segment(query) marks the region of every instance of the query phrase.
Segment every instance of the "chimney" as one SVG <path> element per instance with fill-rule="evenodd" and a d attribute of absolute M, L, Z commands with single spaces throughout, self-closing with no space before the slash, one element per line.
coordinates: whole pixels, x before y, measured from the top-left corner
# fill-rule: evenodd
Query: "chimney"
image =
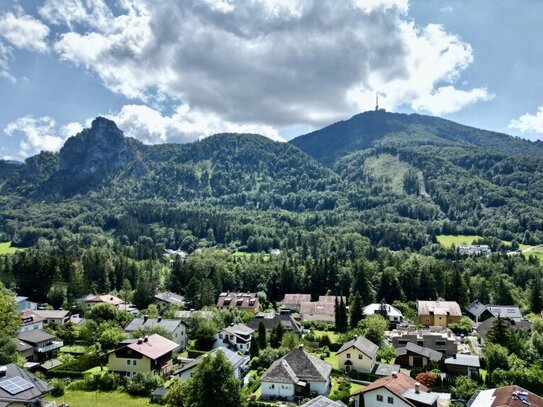
<path fill-rule="evenodd" d="M 7 366 L 0 366 L 0 377 L 5 377 L 7 373 Z"/>
<path fill-rule="evenodd" d="M 354 340 L 357 340 L 358 339 L 358 335 L 354 335 Z"/>
<path fill-rule="evenodd" d="M 149 342 L 148 341 L 149 338 L 147 334 L 146 336 L 145 336 L 143 341 L 145 342 Z"/>
<path fill-rule="evenodd" d="M 230 327 L 233 327 L 235 325 L 232 321 L 230 324 Z"/>
<path fill-rule="evenodd" d="M 144 316 L 143 323 L 146 323 L 148 321 L 149 317 L 147 314 L 145 315 Z"/>
<path fill-rule="evenodd" d="M 143 338 L 138 338 L 138 339 L 137 343 L 140 344 L 144 343 L 143 342 Z"/>
<path fill-rule="evenodd" d="M 397 371 L 393 371 L 392 373 L 392 377 L 395 378 L 399 377 L 398 376 L 398 372 Z"/>
<path fill-rule="evenodd" d="M 191 307 L 190 312 L 194 312 L 195 310 L 196 309 L 192 308 Z"/>
<path fill-rule="evenodd" d="M 161 322 L 162 318 L 160 315 L 157 319 L 157 322 Z"/>
<path fill-rule="evenodd" d="M 457 356 L 455 353 L 453 356 L 453 359 L 456 359 L 457 357 Z"/>
<path fill-rule="evenodd" d="M 299 347 L 299 349 L 303 350 L 304 348 L 304 344 L 300 344 Z"/>
<path fill-rule="evenodd" d="M 418 395 L 420 392 L 420 384 L 419 382 L 415 382 L 415 391 Z"/>

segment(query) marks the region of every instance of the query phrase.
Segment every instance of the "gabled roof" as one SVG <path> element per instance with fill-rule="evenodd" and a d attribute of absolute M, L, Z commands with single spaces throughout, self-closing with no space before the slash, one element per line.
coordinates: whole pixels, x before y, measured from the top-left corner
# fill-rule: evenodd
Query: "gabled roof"
<path fill-rule="evenodd" d="M 229 334 L 234 335 L 239 338 L 243 340 L 247 340 L 244 336 L 248 336 L 253 334 L 254 330 L 247 326 L 243 324 L 233 324 L 223 329 L 223 331 L 227 332 Z"/>
<path fill-rule="evenodd" d="M 39 316 L 46 319 L 61 319 L 67 317 L 70 313 L 70 311 L 64 310 L 35 310 L 34 313 Z"/>
<path fill-rule="evenodd" d="M 163 292 L 155 295 L 154 298 L 171 304 L 177 304 L 181 305 L 185 302 L 185 298 L 181 295 L 171 292 Z"/>
<path fill-rule="evenodd" d="M 31 331 L 23 332 L 18 335 L 18 339 L 25 342 L 32 344 L 37 344 L 41 342 L 52 340 L 56 339 L 56 336 L 48 333 L 42 330 L 33 330 Z"/>
<path fill-rule="evenodd" d="M 475 300 L 467 306 L 466 310 L 469 313 L 474 317 L 478 317 L 479 316 L 487 309 L 487 305 L 481 303 L 477 300 Z"/>
<path fill-rule="evenodd" d="M 5 366 L 5 376 L 0 377 L 0 403 L 7 403 L 3 405 L 11 405 L 11 403 L 18 403 L 25 404 L 39 399 L 52 389 L 47 383 L 39 379 L 35 376 L 29 373 L 13 364 L 9 364 Z M 23 379 L 32 386 L 26 390 L 13 394 L 4 389 L 4 385 L 11 379 L 19 380 Z"/>
<path fill-rule="evenodd" d="M 232 292 L 224 292 L 219 295 L 217 303 L 217 307 L 242 308 L 251 308 L 259 306 L 259 301 L 258 297 L 256 293 Z"/>
<path fill-rule="evenodd" d="M 34 349 L 32 348 L 34 347 L 27 343 L 22 341 L 17 338 L 13 338 L 12 340 L 16 347 L 18 352 L 23 352 Z"/>
<path fill-rule="evenodd" d="M 314 356 L 306 352 L 301 347 L 293 350 L 283 357 L 274 362 L 262 376 L 261 382 L 288 383 L 297 383 L 301 381 L 321 382 L 325 382 L 329 380 L 330 375 L 332 368 L 329 364 Z"/>
<path fill-rule="evenodd" d="M 472 355 L 461 354 L 457 354 L 452 357 L 445 359 L 445 364 L 461 366 L 466 366 L 470 367 L 479 368 L 480 366 L 480 361 L 478 356 Z"/>
<path fill-rule="evenodd" d="M 214 354 L 220 351 L 222 352 L 235 370 L 245 365 L 249 362 L 250 358 L 247 356 L 243 356 L 225 347 L 218 347 L 209 353 Z M 178 375 L 183 372 L 192 369 L 202 362 L 203 358 L 207 356 L 207 354 L 198 357 L 193 360 L 175 371 L 174 374 Z"/>
<path fill-rule="evenodd" d="M 300 323 L 294 319 L 293 315 L 282 313 L 274 313 L 258 312 L 252 320 L 248 322 L 248 326 L 256 331 L 261 321 L 267 330 L 271 330 L 274 326 L 281 322 L 286 331 L 290 331 L 298 334 L 302 332 L 302 327 Z"/>
<path fill-rule="evenodd" d="M 302 405 L 301 407 L 346 407 L 346 406 L 343 402 L 339 401 L 335 401 L 328 398 L 322 395 L 319 396 Z"/>
<path fill-rule="evenodd" d="M 458 303 L 454 301 L 417 301 L 417 309 L 418 315 L 429 315 L 434 314 L 441 315 L 456 316 L 460 317 L 462 315 L 460 307 Z"/>
<path fill-rule="evenodd" d="M 339 354 L 345 351 L 354 347 L 372 359 L 376 356 L 379 349 L 378 345 L 375 344 L 363 336 L 359 336 L 343 344 L 343 346 L 336 352 Z"/>
<path fill-rule="evenodd" d="M 303 302 L 300 306 L 300 313 L 303 317 L 306 315 L 325 315 L 333 317 L 335 314 L 335 303 L 308 302 Z"/>
<path fill-rule="evenodd" d="M 528 406 L 535 407 L 543 407 L 543 398 L 518 386 L 514 385 L 491 389 L 478 391 L 470 400 L 468 404 L 469 407 L 497 407 L 501 406 L 516 407 L 524 407 Z"/>
<path fill-rule="evenodd" d="M 396 349 L 396 354 L 399 356 L 405 355 L 409 352 L 424 356 L 428 358 L 433 361 L 440 361 L 444 355 L 442 353 L 429 348 L 423 347 L 413 343 L 408 342 L 405 347 L 399 348 Z"/>
<path fill-rule="evenodd" d="M 128 348 L 149 358 L 153 360 L 157 359 L 166 354 L 173 351 L 179 347 L 178 344 L 158 334 L 153 334 L 147 338 L 147 341 L 142 341 L 141 343 L 135 342 L 127 345 Z"/>
<path fill-rule="evenodd" d="M 522 314 L 518 306 L 513 306 L 490 305 L 489 305 L 487 309 L 488 309 L 491 314 L 496 317 L 516 319 L 522 319 Z"/>
<path fill-rule="evenodd" d="M 174 319 L 149 318 L 146 320 L 143 318 L 134 318 L 124 329 L 125 332 L 133 332 L 141 328 L 150 328 L 158 326 L 166 330 L 172 334 L 179 326 L 185 324 L 180 320 Z"/>
<path fill-rule="evenodd" d="M 86 303 L 90 302 L 99 303 L 106 303 L 111 304 L 116 306 L 125 303 L 125 301 L 113 295 L 109 294 L 96 295 L 90 294 L 84 298 L 84 302 Z"/>
<path fill-rule="evenodd" d="M 45 320 L 47 318 L 45 318 L 40 315 L 36 313 L 36 310 L 26 309 L 21 314 L 21 319 L 23 320 L 23 324 L 40 322 Z"/>
<path fill-rule="evenodd" d="M 318 301 L 320 303 L 326 303 L 335 304 L 336 299 L 336 297 L 338 302 L 340 302 L 342 298 L 345 305 L 347 302 L 347 300 L 345 296 L 334 296 L 320 295 Z"/>
<path fill-rule="evenodd" d="M 363 315 L 371 315 L 380 312 L 383 304 L 375 303 L 371 304 L 370 304 L 363 308 Z M 401 311 L 391 305 L 387 304 L 384 304 L 386 311 L 388 316 L 403 317 L 403 315 Z"/>
<path fill-rule="evenodd" d="M 311 302 L 311 295 L 309 294 L 285 294 L 285 295 L 284 299 L 280 302 L 283 304 L 294 305 L 299 305 L 303 302 Z"/>

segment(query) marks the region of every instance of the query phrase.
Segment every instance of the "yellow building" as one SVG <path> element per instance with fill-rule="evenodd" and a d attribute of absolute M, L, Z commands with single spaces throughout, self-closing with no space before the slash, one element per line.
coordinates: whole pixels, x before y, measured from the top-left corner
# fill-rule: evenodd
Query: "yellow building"
<path fill-rule="evenodd" d="M 343 370 L 347 372 L 354 371 L 361 373 L 371 373 L 375 367 L 377 354 L 379 347 L 375 344 L 364 337 L 360 336 L 346 343 L 337 351 L 338 361 L 338 369 Z"/>
<path fill-rule="evenodd" d="M 417 308 L 419 323 L 426 326 L 440 326 L 445 327 L 449 324 L 459 322 L 462 315 L 460 307 L 458 303 L 454 301 L 417 301 Z"/>
<path fill-rule="evenodd" d="M 153 372 L 164 376 L 168 374 L 172 371 L 172 354 L 180 345 L 158 334 L 154 334 L 147 337 L 123 342 L 123 346 L 108 354 L 108 364 L 109 370 L 124 376 L 132 376 L 138 373 L 144 373 Z"/>

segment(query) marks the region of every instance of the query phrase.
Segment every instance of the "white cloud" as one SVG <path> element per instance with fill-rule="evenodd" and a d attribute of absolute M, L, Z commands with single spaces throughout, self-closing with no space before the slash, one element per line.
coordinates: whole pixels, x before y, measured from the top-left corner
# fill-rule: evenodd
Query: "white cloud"
<path fill-rule="evenodd" d="M 7 12 L 0 16 L 0 36 L 2 36 L 14 46 L 17 48 L 41 52 L 46 52 L 48 48 L 46 40 L 49 34 L 49 28 L 39 20 L 29 15 L 24 14 L 22 9 L 18 8 L 13 12 Z"/>
<path fill-rule="evenodd" d="M 108 24 L 87 25 L 86 29 L 67 32 L 59 36 L 54 48 L 61 58 L 95 72 L 109 90 L 147 103 L 156 97 L 173 99 L 174 103 L 191 106 L 190 111 L 213 116 L 225 123 L 257 123 L 277 128 L 301 124 L 318 126 L 373 107 L 373 91 L 382 92 L 382 105 L 390 109 L 406 104 L 416 110 L 447 113 L 491 97 L 483 87 L 457 89 L 455 85 L 462 73 L 474 61 L 471 46 L 439 25 L 418 26 L 407 18 L 408 0 L 354 0 L 343 2 L 328 0 L 255 0 L 250 2 L 229 0 L 181 1 L 121 0 L 117 7 L 125 12 L 115 16 L 104 8 L 100 13 Z M 54 18 L 53 7 L 40 13 L 56 23 L 74 27 L 74 21 L 84 21 L 90 10 L 83 1 L 69 0 L 77 14 L 85 17 L 70 20 L 68 12 Z M 47 0 L 46 4 L 58 4 L 53 0 Z"/>
<path fill-rule="evenodd" d="M 57 126 L 55 120 L 47 116 L 37 118 L 30 115 L 19 118 L 8 124 L 4 129 L 5 134 L 9 136 L 19 135 L 22 137 L 19 146 L 20 150 L 17 155 L 22 158 L 25 158 L 43 151 L 58 151 L 62 146 L 64 142 L 64 138 L 58 136 Z"/>
<path fill-rule="evenodd" d="M 11 74 L 9 68 L 10 52 L 8 48 L 0 41 L 0 78 L 5 78 L 15 84 L 16 80 Z"/>
<path fill-rule="evenodd" d="M 535 114 L 527 113 L 521 116 L 517 119 L 510 120 L 509 128 L 520 130 L 521 133 L 534 133 L 543 134 L 543 106 L 540 106 Z"/>
<path fill-rule="evenodd" d="M 77 24 L 105 30 L 113 20 L 113 15 L 106 3 L 102 0 L 46 0 L 43 5 L 38 9 L 38 13 L 48 22 L 55 25 L 65 25 L 70 29 L 74 29 Z"/>

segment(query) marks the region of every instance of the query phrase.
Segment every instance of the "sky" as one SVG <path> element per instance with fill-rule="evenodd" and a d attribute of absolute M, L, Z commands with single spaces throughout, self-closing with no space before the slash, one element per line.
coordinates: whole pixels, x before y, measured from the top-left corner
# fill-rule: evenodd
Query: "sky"
<path fill-rule="evenodd" d="M 182 0 L 0 0 L 0 158 L 22 160 L 43 150 L 58 151 L 66 139 L 85 128 L 98 115 L 113 119 L 127 135 L 148 143 L 185 143 L 220 132 L 248 132 L 262 134 L 275 140 L 284 141 L 375 107 L 375 92 L 380 94 L 380 106 L 390 111 L 435 115 L 469 125 L 535 140 L 543 138 L 543 46 L 542 1 L 467 0 Z"/>

